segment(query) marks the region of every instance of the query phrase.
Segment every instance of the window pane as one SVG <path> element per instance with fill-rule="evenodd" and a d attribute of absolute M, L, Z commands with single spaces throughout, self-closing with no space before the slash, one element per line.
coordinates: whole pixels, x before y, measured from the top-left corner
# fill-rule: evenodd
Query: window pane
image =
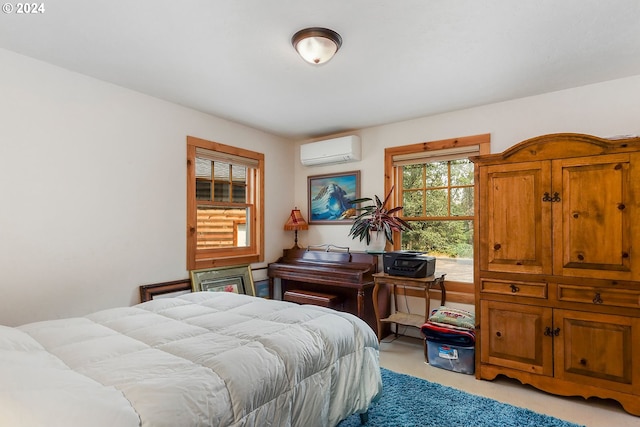
<path fill-rule="evenodd" d="M 461 188 L 451 188 L 451 216 L 474 216 L 474 187 L 463 187 Z"/>
<path fill-rule="evenodd" d="M 196 166 L 195 171 L 196 177 L 200 178 L 201 177 L 211 179 L 211 161 L 207 159 L 196 157 Z"/>
<path fill-rule="evenodd" d="M 451 186 L 473 185 L 474 181 L 474 164 L 467 159 L 460 159 L 451 161 Z"/>
<path fill-rule="evenodd" d="M 423 193 L 422 189 L 417 191 L 403 191 L 403 210 L 401 215 L 407 217 L 416 217 L 423 216 Z"/>
<path fill-rule="evenodd" d="M 211 201 L 211 182 L 208 180 L 202 180 L 198 179 L 196 182 L 196 200 L 202 200 Z"/>
<path fill-rule="evenodd" d="M 229 191 L 230 193 L 229 187 L 230 187 L 228 182 L 214 182 L 214 201 L 221 202 L 229 202 Z"/>
<path fill-rule="evenodd" d="M 443 190 L 428 190 L 426 193 L 426 216 L 448 216 L 447 201 L 447 190 L 441 189 Z"/>
<path fill-rule="evenodd" d="M 245 166 L 237 165 L 233 165 L 232 168 L 232 178 L 234 183 L 246 183 L 247 168 Z"/>
<path fill-rule="evenodd" d="M 446 279 L 473 283 L 473 220 L 447 220 L 445 221 L 411 221 L 412 229 L 402 233 L 401 249 L 406 250 L 422 251 L 437 258 L 435 269 L 447 274 Z"/>
<path fill-rule="evenodd" d="M 234 180 L 234 183 L 232 187 L 232 202 L 237 203 L 246 203 L 246 188 L 244 184 L 238 185 L 237 186 Z"/>
<path fill-rule="evenodd" d="M 250 240 L 250 235 L 247 225 L 249 223 L 249 208 L 235 208 L 204 206 L 197 206 L 197 249 L 211 249 L 225 247 L 244 247 L 249 246 Z"/>
<path fill-rule="evenodd" d="M 442 162 L 434 162 L 426 164 L 426 185 L 429 189 L 429 187 L 440 187 L 447 186 L 448 180 L 448 169 L 447 160 Z"/>
<path fill-rule="evenodd" d="M 423 166 L 419 164 L 417 165 L 408 165 L 403 167 L 403 188 L 407 189 L 418 188 L 423 188 L 423 180 L 422 182 L 423 174 Z"/>
<path fill-rule="evenodd" d="M 230 177 L 230 164 L 228 163 L 216 161 L 214 165 L 214 176 L 215 180 L 220 181 L 224 181 L 228 182 Z"/>

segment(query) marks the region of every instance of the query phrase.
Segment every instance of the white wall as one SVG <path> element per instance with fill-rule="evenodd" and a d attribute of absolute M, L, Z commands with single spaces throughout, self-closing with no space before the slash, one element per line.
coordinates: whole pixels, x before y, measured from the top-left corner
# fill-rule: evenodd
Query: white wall
<path fill-rule="evenodd" d="M 265 153 L 266 197 L 265 223 L 278 225 L 266 228 L 266 258 L 259 268 L 279 257 L 283 247 L 291 246 L 291 236 L 281 228 L 293 205 L 291 177 L 287 173 L 294 161 L 294 149 L 290 141 L 75 73 L 0 49 L 0 260 L 0 324 L 15 325 L 31 321 L 77 315 L 104 308 L 138 302 L 138 285 L 186 278 L 186 136 L 191 135 Z"/>
<path fill-rule="evenodd" d="M 241 125 L 191 110 L 0 49 L 0 278 L 0 324 L 15 325 L 30 321 L 78 315 L 99 309 L 138 302 L 138 285 L 187 278 L 185 265 L 186 181 L 185 170 L 186 134 L 266 153 L 266 262 L 252 267 L 259 268 L 279 258 L 283 247 L 291 247 L 293 236 L 281 228 L 291 208 L 296 204 L 308 218 L 306 176 L 342 171 L 361 170 L 362 196 L 383 195 L 383 148 L 420 142 L 491 132 L 493 152 L 501 151 L 522 140 L 551 132 L 583 132 L 605 137 L 620 134 L 640 134 L 640 76 L 424 118 L 359 130 L 363 145 L 362 162 L 322 167 L 303 167 L 298 161 L 298 144 Z M 328 243 L 364 250 L 364 246 L 347 237 L 349 225 L 320 225 L 298 233 L 301 246 Z"/>
<path fill-rule="evenodd" d="M 302 166 L 299 161 L 299 147 L 296 153 L 295 182 L 295 204 L 300 207 L 306 219 L 308 217 L 306 176 L 329 173 L 356 170 L 361 170 L 361 197 L 384 196 L 384 148 L 471 135 L 490 133 L 492 152 L 500 152 L 523 140 L 548 133 L 568 132 L 583 133 L 604 137 L 633 134 L 640 135 L 640 75 L 628 78 L 464 110 L 359 130 L 350 134 L 359 134 L 362 139 L 362 161 L 332 166 L 310 167 Z M 298 234 L 302 246 L 328 243 L 343 246 L 348 246 L 355 250 L 366 249 L 363 244 L 348 237 L 349 225 L 314 225 Z M 299 141 L 297 146 L 307 141 Z"/>
<path fill-rule="evenodd" d="M 523 140 L 548 133 L 568 132 L 583 133 L 604 137 L 619 135 L 640 135 L 640 75 L 629 78 L 474 108 L 359 130 L 350 134 L 360 134 L 362 141 L 362 161 L 332 166 L 312 167 L 302 166 L 299 161 L 299 147 L 296 153 L 295 203 L 302 208 L 303 215 L 308 219 L 306 177 L 312 175 L 355 170 L 361 170 L 361 197 L 384 196 L 384 148 L 472 135 L 491 133 L 491 152 L 500 152 Z M 350 247 L 354 251 L 367 249 L 364 244 L 348 237 L 350 225 L 313 225 L 306 231 L 301 232 L 301 246 L 321 244 L 331 244 Z M 400 310 L 424 314 L 424 300 L 409 297 L 398 302 Z M 400 333 L 420 338 L 418 329 L 400 327 Z M 447 303 L 447 305 L 473 311 L 473 305 Z M 438 302 L 432 300 L 431 309 L 437 308 Z M 299 141 L 297 146 L 308 141 Z"/>

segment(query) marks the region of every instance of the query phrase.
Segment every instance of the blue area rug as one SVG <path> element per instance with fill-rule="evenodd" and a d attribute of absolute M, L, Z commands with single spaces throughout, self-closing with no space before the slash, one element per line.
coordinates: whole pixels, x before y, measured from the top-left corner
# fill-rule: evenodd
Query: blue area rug
<path fill-rule="evenodd" d="M 418 378 L 393 372 L 382 368 L 383 392 L 382 397 L 369 408 L 369 421 L 363 426 L 372 427 L 494 427 L 577 427 L 577 425 L 549 416 L 536 413 L 530 410 L 502 403 L 495 400 L 466 393 L 462 391 Z M 337 427 L 353 427 L 362 426 L 359 415 L 355 414 L 340 423 Z"/>

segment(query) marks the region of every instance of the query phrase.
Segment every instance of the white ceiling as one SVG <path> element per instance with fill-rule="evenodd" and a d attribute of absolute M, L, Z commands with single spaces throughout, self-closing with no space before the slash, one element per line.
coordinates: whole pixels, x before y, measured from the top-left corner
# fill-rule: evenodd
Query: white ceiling
<path fill-rule="evenodd" d="M 0 14 L 0 47 L 208 113 L 291 138 L 308 138 L 351 130 L 640 74 L 640 0 L 314 0 L 40 0 L 46 10 L 40 15 Z M 307 64 L 296 53 L 289 40 L 298 29 L 312 26 L 325 26 L 342 34 L 343 46 L 331 61 L 318 67 Z"/>

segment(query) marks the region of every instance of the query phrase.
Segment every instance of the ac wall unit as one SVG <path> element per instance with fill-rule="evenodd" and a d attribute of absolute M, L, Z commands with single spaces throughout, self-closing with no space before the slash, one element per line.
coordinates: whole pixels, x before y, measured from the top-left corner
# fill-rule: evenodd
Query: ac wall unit
<path fill-rule="evenodd" d="M 361 160 L 361 142 L 359 136 L 352 135 L 300 145 L 300 159 L 302 164 L 306 166 L 322 165 L 342 163 L 357 161 Z"/>

